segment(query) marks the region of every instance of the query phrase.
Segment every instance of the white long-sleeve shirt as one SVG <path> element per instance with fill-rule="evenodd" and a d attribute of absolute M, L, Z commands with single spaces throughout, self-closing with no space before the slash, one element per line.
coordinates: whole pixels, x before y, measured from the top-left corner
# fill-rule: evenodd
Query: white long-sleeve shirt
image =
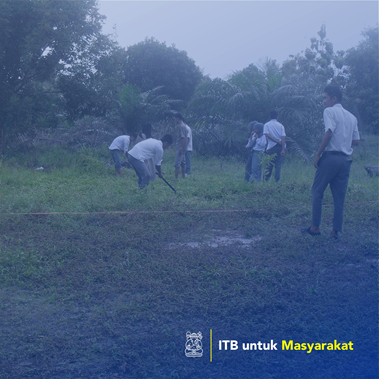
<path fill-rule="evenodd" d="M 110 146 L 109 147 L 110 150 L 119 150 L 124 152 L 124 154 L 126 154 L 128 150 L 130 142 L 130 136 L 124 135 L 123 135 L 114 139 Z"/>
<path fill-rule="evenodd" d="M 140 142 L 133 147 L 129 152 L 132 157 L 143 162 L 149 159 L 153 159 L 153 161 L 156 166 L 160 166 L 162 162 L 163 156 L 163 145 L 162 141 L 150 138 Z"/>
<path fill-rule="evenodd" d="M 262 136 L 258 138 L 254 137 L 249 138 L 247 143 L 246 148 L 250 148 L 254 145 L 253 150 L 256 151 L 264 151 L 267 141 L 267 139 L 265 135 L 262 135 Z M 255 142 L 255 146 L 254 144 Z"/>

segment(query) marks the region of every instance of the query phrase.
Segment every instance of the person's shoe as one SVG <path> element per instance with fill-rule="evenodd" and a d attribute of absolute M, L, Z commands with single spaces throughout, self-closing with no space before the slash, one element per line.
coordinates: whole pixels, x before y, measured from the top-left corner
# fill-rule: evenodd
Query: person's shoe
<path fill-rule="evenodd" d="M 301 233 L 307 233 L 313 236 L 321 235 L 321 232 L 314 232 L 311 230 L 311 226 L 307 228 L 301 228 Z"/>
<path fill-rule="evenodd" d="M 339 237 L 338 232 L 334 231 L 332 231 L 330 235 L 331 239 L 336 240 L 334 241 L 339 241 Z"/>

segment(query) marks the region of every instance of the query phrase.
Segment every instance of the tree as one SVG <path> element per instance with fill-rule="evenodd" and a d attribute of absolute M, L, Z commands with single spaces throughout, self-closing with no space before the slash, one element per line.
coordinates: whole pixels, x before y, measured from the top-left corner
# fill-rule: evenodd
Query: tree
<path fill-rule="evenodd" d="M 125 49 L 121 48 L 113 41 L 106 36 L 99 35 L 96 39 L 91 42 L 80 54 L 80 59 L 67 66 L 64 70 L 60 72 L 57 78 L 57 88 L 63 97 L 62 109 L 69 121 L 74 121 L 85 116 L 104 117 L 116 109 L 118 96 L 123 87 L 124 75 Z"/>
<path fill-rule="evenodd" d="M 0 2 L 0 144 L 0 155 L 4 150 L 7 140 L 14 134 L 32 127 L 38 120 L 52 114 L 52 110 L 49 105 L 54 106 L 60 97 L 55 88 L 55 80 L 57 75 L 68 67 L 77 64 L 80 59 L 80 54 L 100 35 L 102 18 L 96 7 L 96 0 L 64 1 L 47 1 L 41 0 L 19 1 L 4 0 Z"/>
<path fill-rule="evenodd" d="M 313 81 L 319 83 L 319 87 L 324 88 L 326 84 L 332 82 L 343 87 L 345 86 L 347 75 L 344 64 L 344 52 L 340 51 L 334 52 L 333 44 L 326 38 L 326 27 L 323 23 L 318 34 L 319 38 L 313 37 L 310 40 L 311 44 L 310 47 L 295 56 L 290 56 L 290 58 L 284 62 L 281 68 L 283 79 L 283 84 L 290 83 L 295 77 L 295 81 L 299 77 L 305 80 L 312 78 Z"/>
<path fill-rule="evenodd" d="M 153 88 L 163 86 L 162 92 L 173 99 L 183 100 L 185 103 L 191 98 L 197 85 L 200 81 L 202 77 L 201 71 L 192 59 L 188 57 L 186 51 L 180 51 L 173 46 L 167 47 L 165 43 L 161 43 L 153 38 L 149 38 L 135 45 L 128 47 L 126 57 L 125 75 L 127 83 L 135 85 L 143 92 L 153 89 Z"/>
<path fill-rule="evenodd" d="M 158 87 L 142 93 L 137 87 L 130 84 L 126 84 L 120 93 L 118 102 L 119 106 L 119 114 L 121 119 L 123 132 L 126 133 L 137 133 L 145 123 L 148 123 L 160 121 L 170 115 L 172 106 L 180 101 L 170 100 L 167 95 L 159 94 L 163 87 Z"/>
<path fill-rule="evenodd" d="M 378 116 L 379 90 L 378 86 L 379 76 L 378 69 L 379 65 L 378 44 L 378 27 L 364 30 L 362 34 L 364 38 L 356 48 L 349 49 L 346 54 L 345 61 L 349 75 L 345 93 L 349 96 L 348 105 L 358 118 L 363 127 L 367 127 L 367 130 L 378 134 Z"/>

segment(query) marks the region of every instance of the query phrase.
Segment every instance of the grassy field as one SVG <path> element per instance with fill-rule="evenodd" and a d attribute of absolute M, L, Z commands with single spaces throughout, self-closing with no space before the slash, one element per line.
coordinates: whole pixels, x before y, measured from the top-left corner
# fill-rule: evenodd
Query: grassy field
<path fill-rule="evenodd" d="M 243 181 L 244 163 L 234 158 L 204 158 L 193 154 L 193 174 L 185 180 L 175 180 L 173 173 L 173 151 L 167 151 L 162 167 L 166 178 L 177 190 L 177 195 L 159 178 L 145 190 L 139 192 L 134 171 L 124 170 L 124 178 L 116 177 L 106 162 L 111 160 L 107 150 L 71 152 L 61 148 L 41 149 L 0 161 L 0 214 L 1 236 L 0 254 L 1 282 L 0 378 L 186 378 L 190 379 L 317 378 L 378 378 L 378 179 L 367 176 L 364 164 L 378 165 L 377 137 L 366 137 L 355 153 L 346 201 L 344 231 L 339 242 L 329 240 L 333 210 L 331 192 L 326 190 L 320 238 L 300 234 L 299 228 L 310 225 L 311 186 L 315 169 L 294 157 L 287 157 L 282 170 L 282 181 L 251 185 Z M 282 351 L 282 340 L 301 343 L 354 342 L 354 351 Z M 203 357 L 189 359 L 184 353 L 187 332 L 202 332 Z M 277 343 L 277 351 L 248 351 L 242 349 L 242 343 L 271 342 Z M 238 340 L 239 350 L 219 350 L 219 340 Z"/>

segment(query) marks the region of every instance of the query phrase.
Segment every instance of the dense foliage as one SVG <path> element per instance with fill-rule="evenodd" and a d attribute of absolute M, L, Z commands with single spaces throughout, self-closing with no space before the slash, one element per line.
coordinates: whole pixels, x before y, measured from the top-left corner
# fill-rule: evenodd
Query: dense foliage
<path fill-rule="evenodd" d="M 34 132 L 60 125 L 80 125 L 80 119 L 102 119 L 101 124 L 124 133 L 139 130 L 144 122 L 161 122 L 174 110 L 181 110 L 194 130 L 195 148 L 211 154 L 241 153 L 246 139 L 248 123 L 254 120 L 266 122 L 271 108 L 279 109 L 279 119 L 286 127 L 289 149 L 309 159 L 323 133 L 321 96 L 326 83 L 336 83 L 345 90 L 344 106 L 358 117 L 361 130 L 378 133 L 378 27 L 366 29 L 358 46 L 346 51 L 334 51 L 332 42 L 326 38 L 326 26 L 322 25 L 317 37 L 311 38 L 309 48 L 295 56 L 291 56 L 281 65 L 269 58 L 259 65 L 251 64 L 242 70 L 234 72 L 227 80 L 204 78 L 199 68 L 186 52 L 151 38 L 123 50 L 111 37 L 102 34 L 101 29 L 104 17 L 99 14 L 96 0 L 64 1 L 0 1 L 0 154 L 4 154 L 20 135 L 32 137 Z"/>
<path fill-rule="evenodd" d="M 17 132 L 54 123 L 54 115 L 65 109 L 56 88 L 56 81 L 61 73 L 67 70 L 72 70 L 83 62 L 83 55 L 97 41 L 100 36 L 102 16 L 97 12 L 95 0 L 71 1 L 0 1 L 0 88 L 0 153 L 5 149 L 8 139 Z M 98 51 L 91 51 L 96 55 Z"/>
<path fill-rule="evenodd" d="M 378 33 L 378 28 L 366 29 L 363 33 L 364 38 L 357 47 L 347 51 L 345 62 L 348 68 L 349 78 L 346 89 L 350 99 L 349 105 L 356 114 L 362 124 L 370 128 L 373 133 L 378 133 L 379 95 L 378 85 L 379 83 L 379 74 L 378 70 L 379 66 L 378 51 L 379 44 Z"/>
<path fill-rule="evenodd" d="M 138 87 L 143 91 L 147 91 L 158 86 L 163 86 L 163 93 L 169 96 L 173 99 L 179 99 L 186 102 L 190 99 L 197 85 L 200 81 L 202 77 L 201 71 L 192 59 L 188 57 L 186 51 L 180 51 L 174 46 L 169 47 L 153 38 L 143 40 L 145 41 L 129 47 L 126 52 L 126 59 L 125 74 L 127 83 L 132 84 Z"/>

